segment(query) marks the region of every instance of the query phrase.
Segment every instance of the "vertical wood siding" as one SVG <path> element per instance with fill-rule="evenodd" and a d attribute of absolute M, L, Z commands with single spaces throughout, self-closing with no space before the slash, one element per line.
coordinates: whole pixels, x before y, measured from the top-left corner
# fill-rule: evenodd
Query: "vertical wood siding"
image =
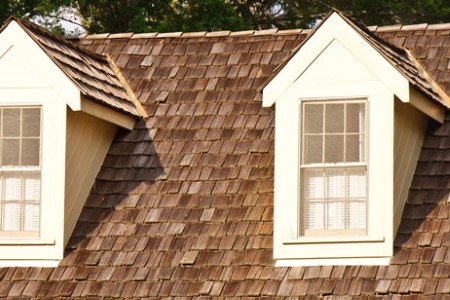
<path fill-rule="evenodd" d="M 394 233 L 396 232 L 401 220 L 404 205 L 407 199 L 410 186 L 419 156 L 427 126 L 427 117 L 409 104 L 403 103 L 396 99 L 394 108 L 395 112 L 394 117 Z"/>
<path fill-rule="evenodd" d="M 116 126 L 88 115 L 82 112 L 74 112 L 68 109 L 67 116 L 67 136 L 66 140 L 67 144 L 66 167 L 65 198 L 65 222 L 64 243 L 66 244 L 76 223 L 82 208 L 86 200 L 116 132 Z"/>

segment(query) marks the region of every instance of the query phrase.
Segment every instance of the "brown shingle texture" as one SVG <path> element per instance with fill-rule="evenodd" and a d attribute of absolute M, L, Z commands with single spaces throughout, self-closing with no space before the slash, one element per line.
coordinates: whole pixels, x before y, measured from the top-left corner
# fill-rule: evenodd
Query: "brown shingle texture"
<path fill-rule="evenodd" d="M 206 299 L 413 299 L 419 296 L 429 299 L 444 299 L 449 292 L 450 252 L 450 226 L 448 198 L 450 169 L 450 116 L 442 126 L 431 126 L 427 135 L 395 245 L 395 254 L 389 266 L 333 266 L 282 268 L 274 267 L 272 256 L 273 210 L 273 164 L 274 110 L 261 107 L 261 95 L 255 90 L 306 36 L 295 32 L 284 34 L 202 36 L 102 38 L 80 40 L 80 45 L 98 53 L 110 53 L 151 116 L 145 121 L 141 120 L 130 133 L 119 132 L 107 156 L 69 244 L 66 255 L 58 268 L 0 268 L 0 297 L 49 298 Z M 379 36 L 395 44 L 411 48 L 434 77 L 446 90 L 450 90 L 447 67 L 449 56 L 441 49 L 450 35 L 449 29 L 413 31 L 402 30 L 377 32 Z"/>

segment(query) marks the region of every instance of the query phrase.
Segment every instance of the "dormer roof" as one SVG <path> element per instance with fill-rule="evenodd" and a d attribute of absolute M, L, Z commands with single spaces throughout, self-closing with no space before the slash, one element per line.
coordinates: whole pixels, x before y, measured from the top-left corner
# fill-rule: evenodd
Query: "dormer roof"
<path fill-rule="evenodd" d="M 115 110 L 137 118 L 146 114 L 117 67 L 115 67 L 114 63 L 105 56 L 80 48 L 69 42 L 52 34 L 40 27 L 32 23 L 11 17 L 0 29 L 0 33 L 7 28 L 10 23 L 14 22 L 24 30 L 60 69 L 76 86 L 79 90 L 81 94 L 91 100 Z"/>
<path fill-rule="evenodd" d="M 339 10 L 333 9 L 308 35 L 303 42 L 294 49 L 285 61 L 278 65 L 273 74 L 263 83 L 259 89 L 261 91 L 269 85 L 272 81 L 283 69 L 290 62 L 296 58 L 302 60 L 302 55 L 298 53 L 307 42 L 324 26 L 321 26 L 337 15 L 342 20 L 349 26 L 373 48 L 409 82 L 414 87 L 421 93 L 442 107 L 450 109 L 450 97 L 427 71 L 411 51 L 401 46 L 394 45 L 382 39 L 360 24 L 356 20 L 352 20 Z M 274 92 L 268 91 L 271 94 L 263 100 L 264 105 L 269 106 L 273 104 L 278 95 L 282 95 L 283 89 L 277 84 Z M 285 86 L 295 79 L 294 77 L 288 80 L 285 76 L 281 80 Z M 294 64 L 299 64 L 295 61 Z"/>

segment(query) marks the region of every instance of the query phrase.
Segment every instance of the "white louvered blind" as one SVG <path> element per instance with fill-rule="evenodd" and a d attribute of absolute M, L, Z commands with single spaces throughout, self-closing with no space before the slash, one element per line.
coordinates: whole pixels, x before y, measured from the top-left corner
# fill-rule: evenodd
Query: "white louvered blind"
<path fill-rule="evenodd" d="M 40 227 L 41 176 L 40 161 L 41 126 L 41 107 L 0 107 L 0 236 L 19 237 L 38 236 Z"/>
<path fill-rule="evenodd" d="M 328 102 L 303 102 L 302 128 L 301 187 L 302 195 L 301 199 L 302 221 L 301 227 L 303 235 L 361 234 L 366 233 L 367 221 L 367 176 L 366 153 L 366 105 L 364 101 L 333 101 Z"/>

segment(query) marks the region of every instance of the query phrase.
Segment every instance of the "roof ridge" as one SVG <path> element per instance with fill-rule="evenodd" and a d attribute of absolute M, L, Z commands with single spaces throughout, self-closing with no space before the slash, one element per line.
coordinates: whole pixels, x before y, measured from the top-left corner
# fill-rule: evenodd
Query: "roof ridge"
<path fill-rule="evenodd" d="M 441 30 L 450 29 L 450 23 L 440 23 L 434 24 L 422 23 L 418 23 L 416 24 L 408 24 L 404 25 L 400 24 L 386 25 L 379 26 L 377 25 L 371 26 L 367 26 L 367 29 L 373 32 L 395 31 L 401 30 L 399 31 L 421 30 Z"/>
<path fill-rule="evenodd" d="M 120 33 L 83 34 L 79 35 L 67 36 L 66 39 L 103 39 L 128 38 L 132 39 L 143 38 L 181 38 L 204 37 L 242 36 L 280 35 L 299 34 L 309 34 L 314 29 L 305 29 L 301 28 L 295 29 L 274 29 L 254 30 L 230 31 L 215 31 L 209 32 L 205 31 L 193 32 L 158 32 L 136 33 L 130 32 Z M 450 29 L 450 23 L 439 23 L 435 24 L 421 23 L 415 24 L 400 24 L 384 25 L 380 26 L 376 25 L 365 27 L 371 32 L 399 31 L 421 30 L 443 30 Z"/>
<path fill-rule="evenodd" d="M 143 38 L 181 38 L 204 37 L 213 37 L 236 36 L 253 36 L 276 35 L 305 34 L 311 33 L 312 29 L 278 29 L 253 30 L 231 31 L 218 31 L 208 32 L 204 31 L 196 32 L 158 32 L 136 33 L 113 33 L 91 34 L 83 34 L 75 36 L 67 36 L 66 39 L 103 39 L 128 38 L 132 39 Z"/>

